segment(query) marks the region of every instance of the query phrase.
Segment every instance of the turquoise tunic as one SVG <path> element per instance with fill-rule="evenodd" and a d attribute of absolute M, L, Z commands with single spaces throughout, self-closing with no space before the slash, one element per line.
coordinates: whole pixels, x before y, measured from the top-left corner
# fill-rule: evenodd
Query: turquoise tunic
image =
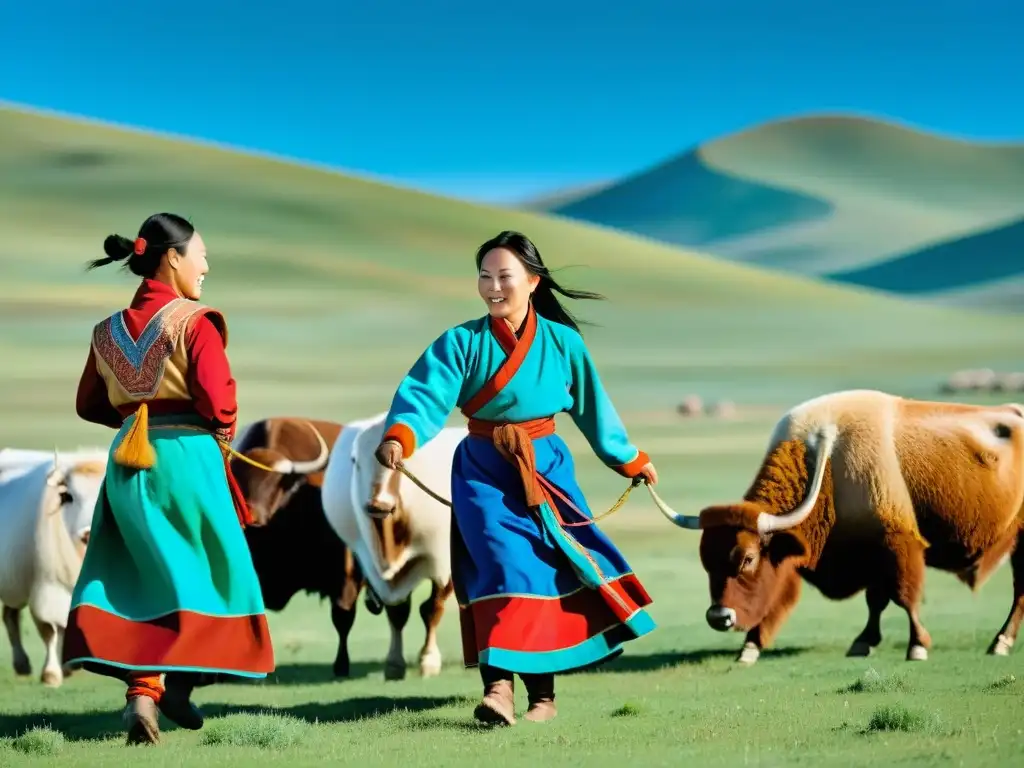
<path fill-rule="evenodd" d="M 471 433 L 455 451 L 452 475 L 452 575 L 460 612 L 465 665 L 484 664 L 519 673 L 555 673 L 591 666 L 619 653 L 623 643 L 651 632 L 656 626 L 645 609 L 652 600 L 623 556 L 597 527 L 587 523 L 592 517 L 576 480 L 572 455 L 558 434 L 535 434 L 521 459 L 536 472 L 523 474 L 491 439 L 476 435 L 474 420 L 521 425 L 568 412 L 603 462 L 626 477 L 634 477 L 649 459 L 628 440 L 627 433 L 605 391 L 581 336 L 574 330 L 536 315 L 531 309 L 518 340 L 504 321 L 483 318 L 449 329 L 428 348 L 399 385 L 387 417 L 385 435 L 401 441 L 406 456 L 438 434 L 453 408 L 460 407 L 471 420 Z M 526 491 L 535 479 L 541 495 Z"/>

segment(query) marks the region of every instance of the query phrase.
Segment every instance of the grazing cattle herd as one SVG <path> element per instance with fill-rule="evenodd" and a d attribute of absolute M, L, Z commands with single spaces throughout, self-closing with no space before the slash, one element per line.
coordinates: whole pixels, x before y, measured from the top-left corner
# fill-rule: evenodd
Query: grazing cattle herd
<path fill-rule="evenodd" d="M 772 642 L 799 599 L 803 580 L 832 600 L 843 600 L 864 590 L 869 618 L 846 655 L 865 656 L 881 642 L 880 617 L 891 601 L 908 614 L 907 660 L 927 660 L 931 639 L 919 616 L 926 566 L 953 573 L 974 591 L 1006 560 L 1013 573 L 1013 595 L 1008 617 L 987 648 L 990 655 L 1009 655 L 1024 615 L 1024 407 L 1014 404 L 991 406 L 912 400 L 874 391 L 834 392 L 794 406 L 776 423 L 760 466 L 742 500 L 707 507 L 693 516 L 658 507 L 681 528 L 700 530 L 699 559 L 707 575 L 711 604 L 704 617 L 712 629 L 746 633 L 737 661 L 751 665 Z M 275 416 L 240 427 L 232 445 L 231 470 L 254 518 L 245 533 L 268 610 L 281 611 L 300 590 L 327 599 L 339 645 L 332 672 L 341 678 L 350 675 L 348 641 L 361 591 L 371 614 L 386 614 L 392 635 L 385 661 L 385 679 L 398 681 L 406 675 L 402 634 L 410 616 L 412 592 L 426 580 L 432 590 L 419 609 L 426 635 L 418 657 L 421 676 L 439 675 L 442 662 L 437 633 L 452 587 L 449 547 L 450 508 L 404 474 L 381 467 L 373 455 L 384 431 L 384 414 L 346 423 Z M 62 453 L 8 448 L 0 452 L 0 600 L 16 673 L 28 676 L 33 668 L 21 640 L 20 613 L 26 606 L 47 648 L 40 680 L 58 687 L 67 673 L 58 663 L 70 598 L 82 561 L 107 461 L 106 449 Z M 405 462 L 413 476 L 444 498 L 448 496 L 453 455 L 468 430 L 450 426 Z"/>

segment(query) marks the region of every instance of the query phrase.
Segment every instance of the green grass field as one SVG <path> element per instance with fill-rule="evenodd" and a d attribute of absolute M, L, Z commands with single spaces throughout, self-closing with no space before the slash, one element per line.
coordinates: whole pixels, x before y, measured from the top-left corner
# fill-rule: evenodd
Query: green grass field
<path fill-rule="evenodd" d="M 979 307 L 1020 309 L 1020 293 L 1004 282 L 1024 273 L 1019 254 L 1023 245 L 1024 145 L 983 144 L 941 137 L 896 124 L 858 117 L 816 115 L 771 122 L 707 142 L 655 166 L 594 190 L 554 196 L 533 206 L 569 217 L 637 233 L 679 245 L 701 248 L 732 260 L 906 294 Z"/>
<path fill-rule="evenodd" d="M 953 368 L 1019 368 L 1024 319 L 914 304 L 751 268 L 542 214 L 477 206 L 250 156 L 10 110 L 0 112 L 0 401 L 1 444 L 37 448 L 106 443 L 110 432 L 77 422 L 72 403 L 92 324 L 128 301 L 136 280 L 115 271 L 82 272 L 110 231 L 132 236 L 144 216 L 158 209 L 191 215 L 209 244 L 211 269 L 203 300 L 227 311 L 243 422 L 278 413 L 349 420 L 386 409 L 396 383 L 424 346 L 447 326 L 484 312 L 476 296 L 472 252 L 477 244 L 507 226 L 527 232 L 567 283 L 604 292 L 611 301 L 574 307 L 597 326 L 583 329 L 604 379 L 634 438 L 657 462 L 665 500 L 686 510 L 743 494 L 775 417 L 795 401 L 833 389 L 868 386 L 928 398 Z M 862 597 L 830 604 L 809 589 L 773 649 L 749 670 L 732 663 L 743 637 L 714 633 L 704 624 L 708 586 L 696 558 L 697 536 L 669 525 L 642 491 L 604 525 L 653 593 L 657 630 L 603 670 L 559 680 L 560 718 L 548 724 L 481 733 L 470 720 L 479 680 L 461 666 L 454 601 L 442 626 L 443 676 L 420 681 L 413 668 L 423 631 L 414 617 L 406 633 L 407 681 L 384 684 L 382 672 L 387 622 L 361 609 L 351 638 L 355 679 L 336 683 L 329 675 L 336 641 L 327 606 L 301 597 L 271 619 L 279 670 L 264 684 L 206 688 L 196 696 L 209 721 L 199 734 L 166 727 L 164 745 L 129 758 L 151 765 L 322 764 L 393 765 L 412 758 L 420 765 L 524 765 L 557 759 L 571 765 L 846 765 L 888 760 L 901 764 L 1008 765 L 1024 746 L 1020 651 L 1006 659 L 983 654 L 1010 606 L 1010 574 L 1004 567 L 975 596 L 944 573 L 929 573 L 923 618 L 935 641 L 929 662 L 904 663 L 907 619 L 894 607 L 883 618 L 884 645 L 870 660 L 842 656 L 867 617 Z M 53 764 L 55 754 L 84 766 L 122 765 L 127 758 L 118 726 L 123 687 L 81 672 L 55 691 L 12 675 L 8 643 L 0 646 L 0 765 Z M 600 466 L 567 419 L 559 427 L 578 455 L 580 479 L 595 509 L 605 509 L 623 489 L 621 478 Z M 737 402 L 736 420 L 680 419 L 674 407 L 688 393 Z M 36 673 L 42 666 L 41 642 L 25 628 Z M 43 724 L 62 733 L 25 732 Z"/>

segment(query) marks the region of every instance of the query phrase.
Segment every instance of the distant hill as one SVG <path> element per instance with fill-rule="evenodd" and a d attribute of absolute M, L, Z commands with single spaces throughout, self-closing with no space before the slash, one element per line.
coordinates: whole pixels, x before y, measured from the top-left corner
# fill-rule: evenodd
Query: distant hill
<path fill-rule="evenodd" d="M 238 383 L 244 420 L 282 412 L 345 420 L 386 410 L 398 380 L 444 327 L 485 313 L 476 285 L 472 254 L 481 242 L 508 227 L 531 235 L 564 284 L 602 292 L 610 301 L 571 305 L 590 325 L 583 329 L 604 381 L 624 414 L 646 413 L 661 425 L 687 392 L 745 403 L 784 404 L 839 387 L 872 386 L 915 395 L 932 395 L 938 382 L 958 368 L 1016 369 L 1024 320 L 921 305 L 868 291 L 762 270 L 563 218 L 462 202 L 285 161 L 89 122 L 0 108 L 0 373 L 0 421 L 6 445 L 35 448 L 104 442 L 110 433 L 76 419 L 73 400 L 93 324 L 129 300 L 137 279 L 113 266 L 86 273 L 84 263 L 100 255 L 104 236 L 115 231 L 132 237 L 146 214 L 167 209 L 193 218 L 207 241 L 210 269 L 202 300 L 226 311 L 230 332 L 229 354 Z"/>
<path fill-rule="evenodd" d="M 999 284 L 1024 271 L 1024 145 L 981 144 L 946 138 L 890 123 L 856 117 L 818 116 L 777 121 L 710 142 L 583 197 L 548 206 L 548 212 L 707 251 L 724 258 L 897 292 L 955 300 L 965 287 L 985 285 L 988 296 L 999 296 Z"/>
<path fill-rule="evenodd" d="M 516 207 L 523 210 L 545 211 L 571 202 L 586 197 L 614 184 L 614 181 L 602 181 L 584 184 L 574 185 L 556 189 L 539 195 L 530 197 L 519 202 Z"/>

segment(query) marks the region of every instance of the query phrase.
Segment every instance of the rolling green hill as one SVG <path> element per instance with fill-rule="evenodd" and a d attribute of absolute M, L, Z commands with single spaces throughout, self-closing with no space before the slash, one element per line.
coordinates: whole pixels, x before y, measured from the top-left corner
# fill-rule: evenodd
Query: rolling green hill
<path fill-rule="evenodd" d="M 243 420 L 282 411 L 345 419 L 387 408 L 394 386 L 416 356 L 443 328 L 484 311 L 476 294 L 472 255 L 477 244 L 505 227 L 528 233 L 567 283 L 602 291 L 611 301 L 583 304 L 576 311 L 599 326 L 583 329 L 621 410 L 660 424 L 686 393 L 775 406 L 841 386 L 875 386 L 929 394 L 952 367 L 983 366 L 1005 368 L 1016 364 L 1024 322 L 992 319 L 943 308 L 920 307 L 874 294 L 759 270 L 615 232 L 539 214 L 464 203 L 276 160 L 99 125 L 7 109 L 0 113 L 0 351 L 5 361 L 0 377 L 4 443 L 30 446 L 107 439 L 106 431 L 77 422 L 72 403 L 92 324 L 128 301 L 136 280 L 112 267 L 86 274 L 84 263 L 100 254 L 103 238 L 113 230 L 131 236 L 146 214 L 165 209 L 193 217 L 209 245 L 211 269 L 203 299 L 226 310 L 232 332 L 229 351 L 239 381 Z"/>
<path fill-rule="evenodd" d="M 0 122 L 0 444 L 39 448 L 108 442 L 110 431 L 80 423 L 72 405 L 92 325 L 130 299 L 137 280 L 112 268 L 84 272 L 110 231 L 132 236 L 145 215 L 165 209 L 193 217 L 208 244 L 211 269 L 202 300 L 226 311 L 242 421 L 278 413 L 348 420 L 386 409 L 396 383 L 425 345 L 447 326 L 485 311 L 476 293 L 472 255 L 477 244 L 507 226 L 529 233 L 566 283 L 604 292 L 611 301 L 573 307 L 596 324 L 583 329 L 603 379 L 635 440 L 658 464 L 660 495 L 681 511 L 743 495 L 778 411 L 798 399 L 841 387 L 870 386 L 927 398 L 954 367 L 1019 368 L 1024 317 L 988 315 L 894 299 L 876 293 L 758 269 L 558 217 L 468 204 L 256 156 L 98 125 L 4 109 Z M 1006 567 L 975 596 L 950 575 L 929 571 L 923 617 L 936 645 L 930 661 L 906 663 L 907 616 L 893 605 L 882 618 L 885 641 L 869 660 L 842 656 L 867 617 L 862 597 L 834 604 L 807 587 L 794 614 L 755 667 L 741 670 L 732 662 L 743 636 L 715 633 L 706 625 L 707 581 L 697 554 L 698 535 L 670 526 L 639 490 L 618 514 L 602 522 L 652 594 L 658 628 L 600 671 L 558 678 L 559 719 L 491 733 L 477 731 L 471 713 L 481 688 L 476 671 L 463 669 L 457 610 L 451 599 L 439 631 L 445 667 L 440 678 L 419 679 L 414 669 L 424 630 L 415 614 L 404 632 L 408 679 L 384 684 L 382 666 L 390 630 L 361 606 L 350 639 L 353 679 L 331 678 L 336 641 L 328 603 L 298 594 L 284 612 L 270 614 L 276 669 L 264 684 L 214 685 L 196 691 L 208 722 L 196 733 L 163 722 L 163 744 L 144 755 L 150 766 L 309 765 L 330 761 L 389 767 L 414 754 L 422 766 L 535 765 L 558 751 L 568 765 L 792 763 L 796 758 L 822 766 L 875 762 L 880 748 L 896 762 L 1009 765 L 1022 748 L 1019 658 L 985 657 L 984 648 L 1007 614 L 1013 589 Z M 89 768 L 124 765 L 120 718 L 124 686 L 81 671 L 56 690 L 14 676 L 8 642 L 0 642 L 0 765 L 38 765 L 66 761 Z M 592 509 L 604 512 L 625 488 L 621 477 L 601 466 L 573 426 L 561 424 Z M 674 406 L 688 393 L 737 401 L 736 419 L 678 418 Z M 21 622 L 36 676 L 42 667 L 42 644 L 26 619 Z"/>
<path fill-rule="evenodd" d="M 880 121 L 840 116 L 796 118 L 769 123 L 713 141 L 595 192 L 555 202 L 545 209 L 563 216 L 637 233 L 673 244 L 699 248 L 736 261 L 833 279 L 900 293 L 957 297 L 966 286 L 984 286 L 989 305 L 1000 296 L 999 283 L 1024 274 L 1024 230 L 1017 224 L 1024 215 L 1024 145 L 985 145 L 950 139 Z M 1002 306 L 1018 306 L 1010 293 Z"/>

